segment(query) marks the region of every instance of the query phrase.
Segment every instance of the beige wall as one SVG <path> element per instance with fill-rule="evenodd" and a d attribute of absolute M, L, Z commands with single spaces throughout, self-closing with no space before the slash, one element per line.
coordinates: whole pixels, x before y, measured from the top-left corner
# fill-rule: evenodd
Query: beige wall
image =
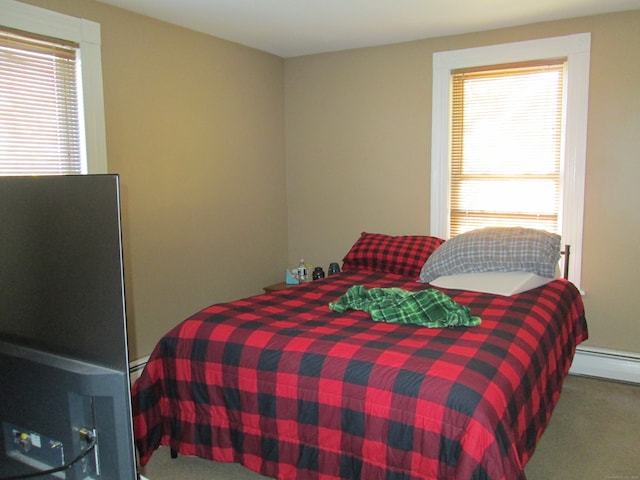
<path fill-rule="evenodd" d="M 262 286 L 280 280 L 287 256 L 284 120 L 284 61 L 278 57 L 88 0 L 31 0 L 24 2 L 101 23 L 108 170 L 121 175 L 123 228 L 130 355 L 133 359 L 149 354 L 159 337 L 185 317 L 210 304 L 259 293 Z"/>
<path fill-rule="evenodd" d="M 290 262 L 301 256 L 320 266 L 341 258 L 362 231 L 396 234 L 429 234 L 432 61 L 433 52 L 586 32 L 592 33 L 584 244 L 583 281 L 591 346 L 640 353 L 640 309 L 634 299 L 640 279 L 640 189 L 636 186 L 640 173 L 640 60 L 637 49 L 640 44 L 640 11 L 627 12 L 371 48 L 294 58 L 285 61 L 289 254 Z"/>
<path fill-rule="evenodd" d="M 640 63 L 636 49 L 640 42 L 640 11 L 600 16 L 284 60 L 274 56 L 88 0 L 22 0 L 26 2 L 101 23 L 102 51 L 109 172 L 120 173 L 122 185 L 127 301 L 132 359 L 148 354 L 159 337 L 180 320 L 206 305 L 260 292 L 262 285 L 281 280 L 284 265 L 304 256 L 309 262 L 326 267 L 330 261 L 339 261 L 362 230 L 394 234 L 429 233 L 432 53 L 439 51 L 591 31 L 592 41 L 583 282 L 592 346 L 640 353 L 640 325 L 633 295 L 640 282 L 640 191 L 635 184 L 640 175 Z"/>

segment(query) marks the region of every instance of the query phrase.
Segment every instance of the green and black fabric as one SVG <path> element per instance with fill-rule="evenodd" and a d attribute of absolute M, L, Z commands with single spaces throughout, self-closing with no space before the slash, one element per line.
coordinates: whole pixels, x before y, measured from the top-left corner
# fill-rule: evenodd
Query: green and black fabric
<path fill-rule="evenodd" d="M 458 327 L 463 326 L 467 327 L 479 325 L 482 321 L 479 317 L 471 315 L 469 308 L 458 304 L 445 294 L 435 289 L 430 289 L 414 292 L 396 288 L 375 288 L 367 289 L 361 285 L 356 285 L 349 288 L 347 292 L 335 302 L 330 302 L 329 307 L 334 311 L 341 313 L 349 309 L 365 311 L 370 314 L 374 321 L 392 323 L 415 324 L 431 328 Z"/>

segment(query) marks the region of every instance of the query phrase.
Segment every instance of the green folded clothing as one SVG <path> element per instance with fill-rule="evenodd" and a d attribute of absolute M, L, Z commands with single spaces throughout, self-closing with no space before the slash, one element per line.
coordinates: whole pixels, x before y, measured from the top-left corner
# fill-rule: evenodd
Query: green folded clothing
<path fill-rule="evenodd" d="M 469 307 L 459 305 L 448 296 L 436 289 L 430 289 L 414 292 L 396 288 L 372 288 L 368 290 L 362 285 L 353 286 L 335 302 L 329 303 L 329 307 L 334 311 L 341 313 L 348 309 L 365 311 L 369 313 L 374 321 L 392 323 L 416 324 L 432 328 L 471 326 L 479 325 L 482 321 L 479 317 L 471 315 Z"/>

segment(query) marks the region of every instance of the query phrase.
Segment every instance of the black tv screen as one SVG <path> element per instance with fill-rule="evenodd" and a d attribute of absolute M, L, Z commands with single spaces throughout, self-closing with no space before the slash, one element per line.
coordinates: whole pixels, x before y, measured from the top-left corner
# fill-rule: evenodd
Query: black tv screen
<path fill-rule="evenodd" d="M 0 177 L 0 371 L 1 387 L 0 398 L 0 478 L 59 468 L 91 449 L 82 459 L 50 478 L 83 478 L 132 479 L 137 477 L 131 416 L 120 211 L 119 180 L 118 175 L 78 175 L 74 176 Z M 57 448 L 45 449 L 46 442 L 53 442 Z"/>
<path fill-rule="evenodd" d="M 114 175 L 0 177 L 0 313 L 0 335 L 12 337 L 31 346 L 117 369 L 127 369 L 125 308 L 123 288 L 118 177 Z"/>

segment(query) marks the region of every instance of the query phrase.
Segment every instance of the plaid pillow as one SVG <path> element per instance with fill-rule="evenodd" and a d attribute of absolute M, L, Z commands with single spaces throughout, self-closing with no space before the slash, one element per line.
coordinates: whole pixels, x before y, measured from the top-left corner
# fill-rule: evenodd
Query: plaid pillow
<path fill-rule="evenodd" d="M 445 240 L 429 236 L 393 236 L 363 232 L 360 237 L 343 259 L 343 270 L 370 270 L 397 274 L 417 278 L 423 266 L 429 257 Z"/>
<path fill-rule="evenodd" d="M 540 230 L 517 227 L 513 228 L 491 227 L 460 234 L 445 242 L 426 262 L 420 273 L 420 281 L 428 283 L 441 276 L 465 273 L 499 271 L 505 272 L 514 271 L 530 272 L 545 277 L 552 278 L 556 276 L 560 254 L 561 237 L 556 234 Z"/>

